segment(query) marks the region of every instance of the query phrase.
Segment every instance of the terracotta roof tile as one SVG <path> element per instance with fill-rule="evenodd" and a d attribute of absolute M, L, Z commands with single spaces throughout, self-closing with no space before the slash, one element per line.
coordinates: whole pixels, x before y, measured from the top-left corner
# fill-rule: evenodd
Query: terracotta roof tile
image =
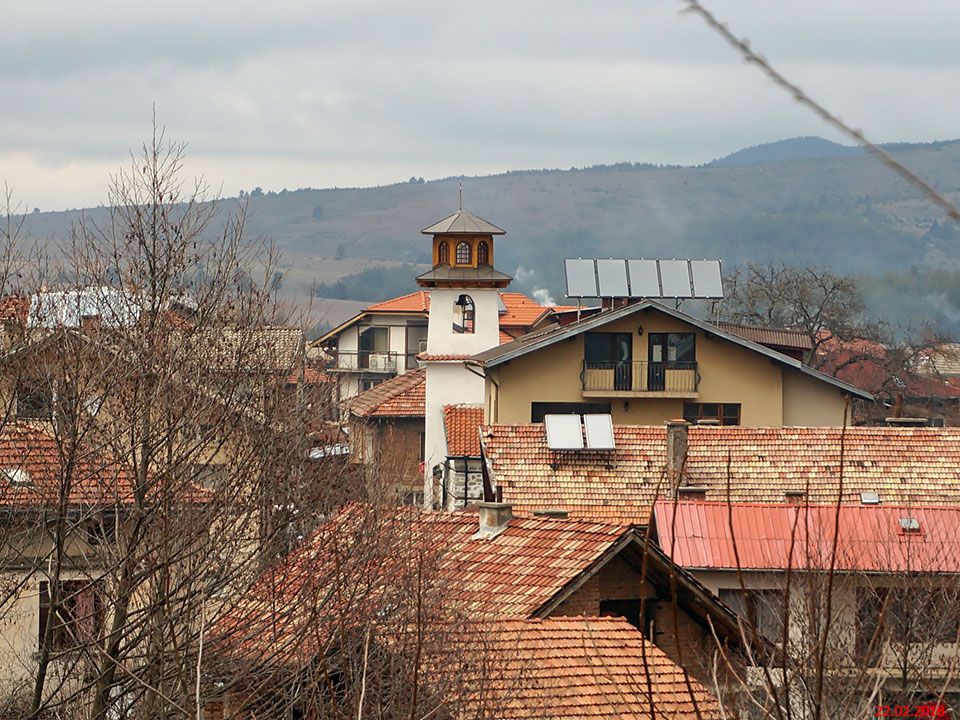
<path fill-rule="evenodd" d="M 385 516 L 356 504 L 347 508 L 314 532 L 310 539 L 263 572 L 230 612 L 219 621 L 214 633 L 229 653 L 256 659 L 265 655 L 281 663 L 302 662 L 326 643 L 342 616 L 381 604 L 381 592 L 389 592 L 390 584 L 429 554 L 455 603 L 454 615 L 485 621 L 530 616 L 606 552 L 629 530 L 619 526 L 553 518 L 523 517 L 511 518 L 504 531 L 492 538 L 474 538 L 480 528 L 477 511 L 446 513 L 401 506 Z M 354 544 L 370 543 L 374 539 L 396 544 L 396 551 L 374 570 L 365 566 L 370 557 L 363 552 L 354 552 Z M 349 591 L 346 608 L 332 600 L 329 592 L 354 576 L 368 579 Z"/>
<path fill-rule="evenodd" d="M 423 361 L 445 362 L 469 360 L 473 357 L 471 355 L 463 354 L 432 354 L 425 352 L 417 353 L 416 359 Z"/>
<path fill-rule="evenodd" d="M 565 508 L 575 517 L 623 523 L 647 523 L 654 500 L 668 495 L 664 486 L 666 433 L 663 427 L 615 426 L 615 452 L 555 452 L 546 448 L 543 425 L 495 425 L 482 428 L 481 440 L 495 486 L 502 488 L 503 500 L 526 512 L 546 508 Z M 783 502 L 785 490 L 804 491 L 810 503 L 836 502 L 840 484 L 841 428 L 781 428 L 691 427 L 684 479 L 687 485 L 706 488 L 706 500 L 726 500 L 729 480 L 731 501 L 756 502 Z M 859 504 L 861 491 L 879 492 L 883 502 L 924 505 L 960 503 L 960 428 L 848 427 L 844 451 L 842 501 Z"/>
<path fill-rule="evenodd" d="M 501 292 L 500 295 L 507 312 L 500 315 L 500 327 L 530 327 L 545 314 L 550 312 L 552 308 L 540 304 L 522 293 L 510 292 Z"/>
<path fill-rule="evenodd" d="M 960 507 L 916 507 L 889 505 L 798 505 L 711 502 L 658 501 L 655 507 L 655 518 L 659 544 L 681 566 L 689 568 L 744 569 L 830 569 L 834 534 L 837 538 L 834 569 L 847 572 L 960 572 L 960 542 L 955 529 L 960 526 Z M 917 533 L 905 533 L 900 526 L 900 518 L 914 518 L 920 525 Z"/>
<path fill-rule="evenodd" d="M 10 295 L 0 298 L 0 322 L 4 322 L 10 320 L 16 320 L 26 324 L 29 312 L 30 304 L 30 296 L 23 296 Z"/>
<path fill-rule="evenodd" d="M 66 477 L 64 446 L 52 436 L 28 424 L 10 423 L 0 433 L 0 507 L 34 508 L 56 505 Z M 70 477 L 69 505 L 109 507 L 133 503 L 132 477 L 126 465 L 91 447 L 81 446 L 76 451 Z M 209 498 L 209 493 L 195 486 L 187 486 L 185 494 L 180 495 L 188 501 L 203 501 Z"/>
<path fill-rule="evenodd" d="M 350 400 L 349 407 L 352 414 L 359 417 L 425 417 L 425 394 L 426 384 L 425 370 L 421 368 L 404 373 L 379 384 L 361 393 Z"/>
<path fill-rule="evenodd" d="M 371 305 L 367 308 L 366 312 L 386 312 L 409 313 L 426 313 L 429 309 L 429 291 L 417 291 L 412 293 Z"/>
<path fill-rule="evenodd" d="M 494 623 L 484 629 L 482 639 L 493 658 L 502 660 L 484 682 L 498 717 L 515 720 L 550 717 L 588 719 L 622 718 L 711 720 L 722 716 L 716 699 L 701 683 L 690 677 L 660 649 L 645 639 L 642 634 L 622 618 L 557 617 L 541 620 L 507 620 Z"/>
<path fill-rule="evenodd" d="M 813 345 L 811 339 L 803 331 L 795 330 L 720 322 L 716 325 L 724 330 L 756 343 L 777 348 L 789 348 L 797 350 L 810 350 Z"/>
<path fill-rule="evenodd" d="M 466 405 L 449 405 L 444 407 L 444 422 L 447 446 L 447 456 L 452 457 L 480 457 L 480 450 L 479 428 L 483 423 L 484 412 L 482 406 Z"/>

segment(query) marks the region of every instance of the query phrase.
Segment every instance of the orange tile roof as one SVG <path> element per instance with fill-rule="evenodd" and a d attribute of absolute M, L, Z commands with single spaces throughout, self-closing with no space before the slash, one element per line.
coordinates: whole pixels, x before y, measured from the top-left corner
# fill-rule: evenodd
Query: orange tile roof
<path fill-rule="evenodd" d="M 468 405 L 449 405 L 444 407 L 444 422 L 446 437 L 448 457 L 480 457 L 480 450 L 479 429 L 483 422 L 484 412 L 482 406 Z"/>
<path fill-rule="evenodd" d="M 892 505 L 812 505 L 671 501 L 658 501 L 655 507 L 655 520 L 659 544 L 681 567 L 720 569 L 827 570 L 833 567 L 836 571 L 883 573 L 912 572 L 960 573 L 960 539 L 955 531 L 960 525 L 960 507 L 908 507 Z M 900 518 L 912 518 L 920 524 L 918 533 L 905 533 L 900 525 Z"/>
<path fill-rule="evenodd" d="M 29 312 L 30 304 L 30 296 L 8 295 L 0 298 L 0 322 L 4 322 L 10 320 L 16 320 L 26 324 Z"/>
<path fill-rule="evenodd" d="M 549 717 L 587 719 L 630 718 L 649 720 L 709 720 L 722 717 L 717 700 L 700 682 L 690 677 L 660 649 L 622 618 L 555 617 L 541 620 L 504 620 L 484 627 L 481 637 L 492 657 L 502 661 L 484 682 L 490 703 L 499 718 L 518 720 Z"/>
<path fill-rule="evenodd" d="M 425 401 L 426 379 L 425 370 L 420 368 L 397 376 L 379 384 L 359 394 L 349 401 L 349 409 L 352 414 L 359 417 L 425 417 Z"/>
<path fill-rule="evenodd" d="M 565 508 L 575 517 L 622 523 L 647 523 L 654 500 L 665 497 L 666 432 L 664 427 L 615 426 L 616 451 L 608 453 L 554 452 L 546 447 L 543 425 L 496 425 L 483 427 L 481 440 L 495 486 L 502 488 L 503 500 L 526 512 L 546 508 Z M 840 486 L 841 428 L 782 428 L 690 427 L 684 484 L 706 489 L 706 500 L 726 500 L 729 480 L 731 501 L 756 502 L 783 502 L 785 490 L 803 491 L 811 504 L 836 501 Z M 960 502 L 960 428 L 855 427 L 846 429 L 841 500 L 859 504 L 861 492 L 879 492 L 882 502 L 925 505 Z"/>
<path fill-rule="evenodd" d="M 469 360 L 473 356 L 465 354 L 431 354 L 426 352 L 422 352 L 417 354 L 416 358 L 421 361 L 448 362 Z"/>
<path fill-rule="evenodd" d="M 500 315 L 500 325 L 510 327 L 530 327 L 544 315 L 550 312 L 551 308 L 541 305 L 522 293 L 512 292 L 501 292 L 500 295 L 507 312 Z"/>
<path fill-rule="evenodd" d="M 103 507 L 127 505 L 134 500 L 132 477 L 125 464 L 89 446 L 79 446 L 73 458 L 67 458 L 64 445 L 51 435 L 25 423 L 9 423 L 0 434 L 0 507 L 35 508 L 57 505 L 66 480 L 65 461 L 72 459 L 68 504 L 72 506 L 96 506 Z M 208 492 L 191 484 L 181 488 L 180 497 L 190 501 L 203 501 L 209 498 Z"/>
<path fill-rule="evenodd" d="M 454 613 L 470 618 L 527 617 L 543 606 L 628 532 L 627 528 L 579 521 L 532 517 L 511 519 L 504 531 L 493 538 L 473 539 L 479 527 L 478 512 L 445 513 L 409 507 L 398 507 L 385 516 L 378 509 L 357 504 L 348 507 L 318 529 L 307 541 L 265 571 L 218 624 L 213 633 L 229 653 L 260 661 L 265 654 L 280 663 L 303 661 L 323 647 L 345 617 L 380 607 L 392 584 L 420 562 L 436 561 L 450 597 L 455 599 Z M 397 549 L 374 568 L 365 567 L 370 555 L 355 548 L 374 541 L 391 543 Z M 342 604 L 335 598 L 345 594 Z"/>
<path fill-rule="evenodd" d="M 429 291 L 417 291 L 412 293 L 380 302 L 369 306 L 366 311 L 371 312 L 421 313 L 426 313 L 429 309 Z"/>

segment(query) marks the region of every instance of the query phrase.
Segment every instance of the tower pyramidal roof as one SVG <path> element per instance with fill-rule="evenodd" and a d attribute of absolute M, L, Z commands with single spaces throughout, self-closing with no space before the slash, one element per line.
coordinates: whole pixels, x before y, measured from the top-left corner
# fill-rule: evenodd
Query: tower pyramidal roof
<path fill-rule="evenodd" d="M 466 211 L 460 210 L 422 230 L 422 234 L 433 235 L 443 234 L 486 235 L 504 235 L 506 231 L 498 227 L 486 220 Z"/>

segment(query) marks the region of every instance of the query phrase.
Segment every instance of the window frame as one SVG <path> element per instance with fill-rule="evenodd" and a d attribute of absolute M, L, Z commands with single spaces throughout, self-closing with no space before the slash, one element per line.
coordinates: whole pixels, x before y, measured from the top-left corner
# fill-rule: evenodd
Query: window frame
<path fill-rule="evenodd" d="M 485 240 L 480 240 L 477 245 L 477 265 L 490 265 L 490 244 Z"/>
<path fill-rule="evenodd" d="M 469 266 L 473 264 L 473 249 L 471 243 L 465 240 L 462 240 L 457 243 L 455 250 L 455 264 L 458 266 Z M 465 254 L 460 253 L 462 249 L 465 249 Z M 461 258 L 463 257 L 467 258 L 464 260 Z"/>
<path fill-rule="evenodd" d="M 450 265 L 450 250 L 448 241 L 442 240 L 438 242 L 437 265 Z"/>
<path fill-rule="evenodd" d="M 704 419 L 717 419 L 721 426 L 739 426 L 742 421 L 742 403 L 704 402 L 690 402 L 683 405 L 683 418 L 688 422 L 695 424 Z M 709 406 L 716 406 L 716 414 L 708 414 L 703 411 Z M 692 412 L 693 407 L 697 409 L 697 413 Z"/>
<path fill-rule="evenodd" d="M 54 616 L 54 609 L 51 598 L 49 581 L 41 581 L 38 590 L 39 597 L 38 630 L 38 649 L 43 650 L 48 625 L 53 617 L 56 623 L 53 629 L 47 651 L 54 653 L 69 652 L 79 650 L 84 642 L 98 639 L 102 635 L 104 617 L 101 587 L 101 581 L 85 580 L 60 580 L 61 598 L 60 607 Z M 78 617 L 78 608 L 81 598 L 89 603 L 90 615 Z M 80 630 L 71 630 L 72 625 Z"/>

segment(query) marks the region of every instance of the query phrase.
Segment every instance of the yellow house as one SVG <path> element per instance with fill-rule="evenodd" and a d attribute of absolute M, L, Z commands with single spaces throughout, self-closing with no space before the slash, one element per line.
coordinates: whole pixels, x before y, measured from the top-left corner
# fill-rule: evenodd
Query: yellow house
<path fill-rule="evenodd" d="M 681 417 L 691 422 L 759 427 L 843 425 L 849 398 L 873 399 L 869 393 L 824 374 L 788 356 L 744 338 L 707 321 L 651 300 L 601 312 L 573 323 L 533 333 L 474 356 L 470 363 L 482 369 L 486 379 L 485 422 L 508 424 L 540 422 L 547 413 L 611 413 L 615 424 L 650 425 Z"/>

